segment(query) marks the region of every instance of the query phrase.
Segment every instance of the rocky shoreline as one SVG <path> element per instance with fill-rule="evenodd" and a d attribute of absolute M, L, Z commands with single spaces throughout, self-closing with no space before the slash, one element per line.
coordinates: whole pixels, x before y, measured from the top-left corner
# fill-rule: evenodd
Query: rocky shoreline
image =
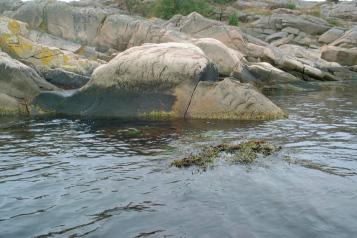
<path fill-rule="evenodd" d="M 49 0 L 39 0 L 27 2 L 8 0 L 0 0 L 0 115 L 23 115 L 54 114 L 97 117 L 120 117 L 157 119 L 170 118 L 231 119 L 257 120 L 283 118 L 287 114 L 262 94 L 267 90 L 299 91 L 308 89 L 313 81 L 336 81 L 357 79 L 357 7 L 355 2 L 327 3 L 294 9 L 276 8 L 268 14 L 244 14 L 245 23 L 238 27 L 204 17 L 194 12 L 186 16 L 177 15 L 167 21 L 133 16 L 111 5 L 84 1 L 68 3 Z M 248 7 L 237 1 L 232 5 L 237 11 Z M 319 16 L 309 14 L 308 9 L 319 9 Z M 339 20 L 341 26 L 336 26 L 331 18 Z M 270 5 L 273 1 L 259 1 Z"/>

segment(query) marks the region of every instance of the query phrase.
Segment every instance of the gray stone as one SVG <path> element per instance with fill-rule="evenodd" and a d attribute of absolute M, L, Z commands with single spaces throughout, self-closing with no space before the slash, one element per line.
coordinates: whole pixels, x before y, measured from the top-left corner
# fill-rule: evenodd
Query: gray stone
<path fill-rule="evenodd" d="M 353 27 L 349 30 L 345 32 L 342 36 L 330 44 L 333 46 L 336 46 L 344 48 L 353 48 L 357 47 L 357 26 L 356 26 L 354 27 Z"/>
<path fill-rule="evenodd" d="M 288 35 L 288 33 L 286 32 L 280 31 L 282 32 L 278 32 L 268 36 L 269 37 L 266 37 L 265 41 L 270 42 L 278 39 L 287 37 Z"/>
<path fill-rule="evenodd" d="M 287 27 L 281 30 L 284 32 L 286 32 L 291 34 L 298 35 L 300 31 L 301 30 L 291 27 Z"/>
<path fill-rule="evenodd" d="M 60 88 L 67 89 L 74 89 L 79 88 L 85 85 L 90 79 L 90 77 L 69 72 L 62 69 L 50 69 L 43 72 L 42 73 L 45 79 L 52 84 L 55 85 Z"/>
<path fill-rule="evenodd" d="M 332 28 L 323 34 L 319 37 L 319 42 L 326 44 L 329 44 L 341 37 L 342 37 L 346 30 L 342 28 L 339 28 L 336 27 Z"/>

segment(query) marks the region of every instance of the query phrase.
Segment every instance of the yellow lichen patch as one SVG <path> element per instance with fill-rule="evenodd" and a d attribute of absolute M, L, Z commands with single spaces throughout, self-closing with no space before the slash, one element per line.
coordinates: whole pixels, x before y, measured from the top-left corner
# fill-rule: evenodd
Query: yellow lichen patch
<path fill-rule="evenodd" d="M 38 28 L 41 32 L 46 32 L 47 31 L 47 27 L 45 21 L 42 21 Z"/>
<path fill-rule="evenodd" d="M 99 58 L 95 55 L 93 55 L 89 57 L 89 60 L 97 61 L 98 59 Z"/>
<path fill-rule="evenodd" d="M 19 23 L 20 22 L 18 22 L 14 20 L 10 20 L 8 24 L 8 28 L 12 33 L 17 34 L 21 32 L 21 27 Z"/>
<path fill-rule="evenodd" d="M 0 43 L 1 47 L 11 55 L 18 58 L 24 58 L 28 57 L 32 54 L 33 48 L 33 46 L 30 41 L 20 36 L 10 35 L 12 34 L 10 34 L 5 33 L 0 36 Z"/>
<path fill-rule="evenodd" d="M 44 48 L 41 48 L 40 52 L 36 55 L 36 58 L 40 59 L 40 60 L 42 64 L 47 66 L 48 65 L 51 63 L 54 57 L 55 53 L 53 51 L 46 47 L 42 47 Z"/>
<path fill-rule="evenodd" d="M 84 55 L 85 51 L 85 49 L 83 46 L 81 47 L 76 51 L 73 53 L 80 55 Z"/>
<path fill-rule="evenodd" d="M 66 65 L 70 63 L 71 59 L 68 55 L 63 55 L 63 63 Z"/>

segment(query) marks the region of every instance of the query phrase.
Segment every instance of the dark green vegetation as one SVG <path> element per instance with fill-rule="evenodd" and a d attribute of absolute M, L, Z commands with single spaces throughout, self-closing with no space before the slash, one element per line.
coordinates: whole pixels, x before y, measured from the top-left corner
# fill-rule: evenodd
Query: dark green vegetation
<path fill-rule="evenodd" d="M 197 12 L 204 16 L 220 20 L 224 19 L 223 18 L 223 12 L 225 7 L 230 3 L 235 2 L 232 0 L 156 0 L 152 2 L 148 3 L 144 3 L 139 0 L 118 0 L 119 5 L 123 7 L 131 14 L 137 14 L 141 15 L 145 17 L 156 17 L 164 19 L 169 19 L 173 16 L 178 14 L 183 15 L 187 15 L 193 12 Z"/>
<path fill-rule="evenodd" d="M 228 19 L 228 24 L 234 26 L 239 26 L 239 21 L 238 16 L 237 14 L 233 14 L 229 16 Z"/>
<path fill-rule="evenodd" d="M 244 142 L 237 145 L 227 144 L 221 144 L 217 146 L 207 146 L 202 149 L 198 154 L 193 154 L 183 159 L 175 160 L 170 164 L 178 168 L 185 168 L 193 166 L 196 166 L 200 168 L 205 169 L 214 162 L 220 153 L 227 153 L 233 155 L 228 161 L 233 164 L 253 164 L 259 155 L 268 156 L 280 150 L 281 147 L 273 145 L 265 141 L 259 140 L 252 140 L 250 141 Z"/>
<path fill-rule="evenodd" d="M 288 3 L 287 6 L 287 8 L 292 10 L 296 9 L 296 5 L 293 3 Z"/>

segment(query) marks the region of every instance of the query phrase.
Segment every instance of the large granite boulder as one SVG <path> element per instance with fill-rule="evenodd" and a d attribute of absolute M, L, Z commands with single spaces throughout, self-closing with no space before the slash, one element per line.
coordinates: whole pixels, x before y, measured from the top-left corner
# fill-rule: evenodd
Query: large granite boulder
<path fill-rule="evenodd" d="M 357 21 L 357 5 L 356 1 L 345 1 L 343 2 L 341 1 L 337 4 L 329 3 L 321 6 L 321 16 L 328 18 L 326 17 L 338 18 L 351 21 Z"/>
<path fill-rule="evenodd" d="M 27 24 L 22 22 L 5 17 L 0 17 L 0 46 L 3 51 L 8 53 L 12 57 L 34 67 L 38 72 L 45 73 L 49 70 L 54 69 L 60 69 L 66 72 L 70 72 L 79 75 L 90 76 L 94 69 L 100 65 L 100 62 L 83 58 L 78 55 L 66 50 L 62 50 L 58 48 L 40 44 L 29 39 L 32 33 Z"/>
<path fill-rule="evenodd" d="M 229 48 L 221 42 L 215 39 L 211 38 L 199 38 L 201 39 L 196 39 L 191 42 L 199 47 L 205 54 L 209 58 L 210 58 L 217 67 L 220 74 L 225 76 L 229 76 L 235 69 L 240 68 L 242 64 L 243 56 L 239 51 Z"/>
<path fill-rule="evenodd" d="M 34 102 L 37 108 L 47 111 L 66 114 L 105 117 L 120 117 L 163 118 L 211 118 L 234 119 L 261 119 L 276 118 L 284 116 L 283 112 L 269 100 L 253 89 L 243 90 L 241 85 L 236 83 L 218 82 L 218 70 L 212 61 L 206 56 L 202 50 L 193 44 L 185 43 L 166 43 L 162 44 L 145 44 L 139 47 L 133 47 L 119 54 L 107 64 L 99 67 L 94 72 L 90 81 L 78 91 L 64 95 L 56 93 L 42 93 Z M 205 98 L 209 100 L 202 110 L 199 105 L 203 105 Z M 207 92 L 217 92 L 209 99 Z M 217 87 L 216 91 L 206 86 Z"/>
<path fill-rule="evenodd" d="M 179 42 L 188 38 L 178 31 L 165 30 L 161 25 L 149 20 L 140 17 L 130 16 L 115 8 L 106 7 L 101 4 L 96 4 L 89 2 L 82 2 L 82 3 L 45 0 L 34 0 L 36 1 L 27 2 L 22 6 L 13 14 L 13 18 L 23 21 L 28 23 L 30 27 L 39 31 L 45 32 L 68 41 L 76 42 L 86 46 L 92 46 L 104 53 L 112 49 L 123 51 L 131 47 L 141 45 L 145 43 Z"/>
<path fill-rule="evenodd" d="M 135 46 L 139 46 L 145 43 L 155 43 L 178 42 L 186 42 L 190 40 L 186 35 L 178 31 L 166 29 L 160 25 L 142 18 L 119 14 L 115 14 L 107 17 L 99 29 L 97 36 L 92 44 L 102 51 L 105 51 L 111 48 L 122 51 Z"/>
<path fill-rule="evenodd" d="M 31 100 L 40 93 L 41 90 L 54 90 L 57 88 L 50 84 L 38 75 L 36 71 L 29 67 L 16 60 L 12 59 L 7 53 L 0 52 L 0 115 L 9 114 L 23 114 L 27 112 L 27 108 L 26 108 Z"/>
<path fill-rule="evenodd" d="M 357 48 L 353 48 L 347 49 L 339 47 L 331 46 L 324 46 L 321 50 L 322 53 L 321 58 L 331 62 L 336 62 L 342 65 L 347 66 L 352 66 L 357 65 Z"/>
<path fill-rule="evenodd" d="M 222 22 L 212 20 L 208 19 L 197 13 L 193 12 L 187 16 L 183 16 L 179 15 L 175 16 L 164 25 L 170 29 L 185 33 L 190 36 L 196 38 L 212 38 L 216 39 L 220 41 L 228 47 L 239 51 L 244 52 L 246 48 L 246 43 L 238 27 L 230 26 Z"/>
<path fill-rule="evenodd" d="M 13 11 L 20 7 L 23 3 L 21 0 L 0 0 L 0 14 L 2 14 L 7 11 Z"/>

